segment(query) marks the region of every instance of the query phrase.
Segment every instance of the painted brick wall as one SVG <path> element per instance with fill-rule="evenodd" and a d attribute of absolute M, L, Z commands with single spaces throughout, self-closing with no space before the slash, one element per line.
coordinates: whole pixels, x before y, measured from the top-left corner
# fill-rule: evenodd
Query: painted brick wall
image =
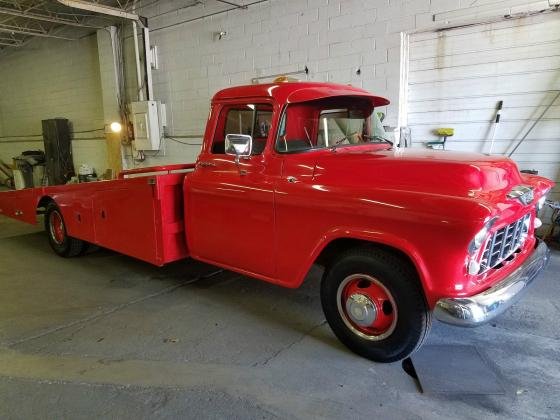
<path fill-rule="evenodd" d="M 84 131 L 104 127 L 96 37 L 92 36 L 75 42 L 52 40 L 35 40 L 23 49 L 11 51 L 0 58 L 0 125 L 1 129 L 0 148 L 0 158 L 7 162 L 25 150 L 43 149 L 41 119 L 60 117 L 68 118 L 73 124 L 74 131 Z M 94 137 L 103 137 L 103 131 L 76 134 L 73 143 L 73 150 L 76 169 L 82 163 L 88 163 L 101 172 L 105 170 L 106 164 L 105 140 Z M 32 137 L 28 135 L 40 135 Z"/>

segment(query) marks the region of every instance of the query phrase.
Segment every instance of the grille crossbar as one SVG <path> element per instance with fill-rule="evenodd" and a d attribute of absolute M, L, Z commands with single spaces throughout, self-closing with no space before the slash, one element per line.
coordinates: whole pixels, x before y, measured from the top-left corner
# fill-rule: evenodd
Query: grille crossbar
<path fill-rule="evenodd" d="M 480 269 L 479 274 L 497 266 L 512 255 L 517 250 L 523 245 L 527 236 L 530 219 L 529 213 L 516 221 L 496 231 L 487 242 L 481 258 Z"/>

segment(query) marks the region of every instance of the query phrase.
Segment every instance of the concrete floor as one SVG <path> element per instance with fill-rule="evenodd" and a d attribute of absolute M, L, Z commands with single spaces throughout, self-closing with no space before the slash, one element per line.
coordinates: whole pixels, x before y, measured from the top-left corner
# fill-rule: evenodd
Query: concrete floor
<path fill-rule="evenodd" d="M 177 418 L 374 418 L 560 418 L 560 253 L 556 251 L 547 272 L 535 285 L 525 299 L 492 324 L 475 329 L 457 329 L 435 322 L 427 344 L 474 344 L 498 373 L 506 389 L 506 396 L 450 396 L 421 394 L 414 380 L 402 370 L 400 363 L 388 365 L 376 364 L 352 354 L 338 342 L 323 319 L 318 293 L 319 271 L 312 273 L 301 290 L 286 290 L 189 260 L 159 268 L 104 250 L 74 259 L 61 259 L 51 252 L 44 232 L 0 216 L 0 418 Z"/>

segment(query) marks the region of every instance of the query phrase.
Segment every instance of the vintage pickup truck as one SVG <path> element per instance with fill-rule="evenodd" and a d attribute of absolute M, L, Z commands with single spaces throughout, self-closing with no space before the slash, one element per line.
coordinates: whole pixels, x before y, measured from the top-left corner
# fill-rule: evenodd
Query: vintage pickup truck
<path fill-rule="evenodd" d="M 158 265 L 190 257 L 285 287 L 298 288 L 314 263 L 325 267 L 319 291 L 326 319 L 337 337 L 354 352 L 381 363 L 401 360 L 419 348 L 429 332 L 432 317 L 457 326 L 475 326 L 494 318 L 515 302 L 530 283 L 543 270 L 550 256 L 547 247 L 533 235 L 540 222 L 536 215 L 553 183 L 542 177 L 520 173 L 514 162 L 506 158 L 474 154 L 397 148 L 388 141 L 374 109 L 389 102 L 358 88 L 327 83 L 290 82 L 234 87 L 220 91 L 213 97 L 202 149 L 196 163 L 126 170 L 116 180 L 0 192 L 0 213 L 28 223 L 37 223 L 37 214 L 42 214 L 52 249 L 63 258 L 81 255 L 91 243 Z"/>

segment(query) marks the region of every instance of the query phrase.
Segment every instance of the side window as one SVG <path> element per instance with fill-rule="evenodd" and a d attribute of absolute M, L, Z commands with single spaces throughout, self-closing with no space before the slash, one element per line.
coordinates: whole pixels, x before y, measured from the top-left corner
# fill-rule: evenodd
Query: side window
<path fill-rule="evenodd" d="M 266 145 L 272 122 L 272 106 L 269 104 L 242 104 L 227 106 L 222 109 L 212 145 L 212 154 L 225 154 L 225 138 L 226 134 L 245 134 L 253 136 L 253 155 L 257 155 L 262 153 Z"/>
<path fill-rule="evenodd" d="M 224 136 L 225 138 L 225 134 L 243 134 L 252 135 L 253 127 L 253 118 L 254 111 L 250 109 L 228 109 L 226 116 L 226 120 Z"/>

